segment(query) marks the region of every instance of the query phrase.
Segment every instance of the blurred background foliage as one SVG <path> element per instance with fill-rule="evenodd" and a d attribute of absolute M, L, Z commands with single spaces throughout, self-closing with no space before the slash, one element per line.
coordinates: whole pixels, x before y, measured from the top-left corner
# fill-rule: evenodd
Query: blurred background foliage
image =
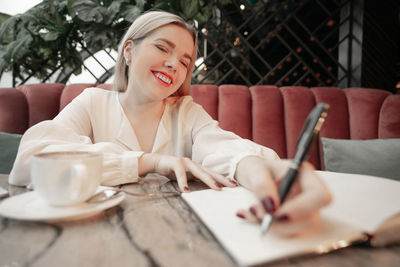
<path fill-rule="evenodd" d="M 51 75 L 57 69 L 73 69 L 75 75 L 81 73 L 83 60 L 81 50 L 88 47 L 92 53 L 104 48 L 110 48 L 117 49 L 118 44 L 126 30 L 139 14 L 150 9 L 161 9 L 177 14 L 198 27 L 212 18 L 214 6 L 228 4 L 232 0 L 171 0 L 167 1 L 163 0 L 45 0 L 21 15 L 10 16 L 0 13 L 0 74 L 5 71 L 12 71 L 16 79 L 22 81 L 25 76 L 33 76 L 42 80 Z"/>

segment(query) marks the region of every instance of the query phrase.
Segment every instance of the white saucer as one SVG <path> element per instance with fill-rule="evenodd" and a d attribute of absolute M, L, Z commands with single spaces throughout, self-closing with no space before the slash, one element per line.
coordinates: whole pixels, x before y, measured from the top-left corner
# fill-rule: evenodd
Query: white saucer
<path fill-rule="evenodd" d="M 0 215 L 14 219 L 34 221 L 68 221 L 86 218 L 97 214 L 106 209 L 110 208 L 119 204 L 125 197 L 125 193 L 119 193 L 113 198 L 101 203 L 85 203 L 64 207 L 51 206 L 35 191 L 31 191 L 8 198 L 0 202 Z M 100 186 L 97 191 L 100 191 L 110 187 L 107 187 Z"/>

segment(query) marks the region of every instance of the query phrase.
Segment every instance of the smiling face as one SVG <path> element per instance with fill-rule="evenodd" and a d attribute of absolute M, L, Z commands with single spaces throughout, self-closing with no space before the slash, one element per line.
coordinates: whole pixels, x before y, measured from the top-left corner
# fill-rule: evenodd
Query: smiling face
<path fill-rule="evenodd" d="M 194 42 L 192 37 L 186 29 L 176 25 L 170 24 L 159 28 L 139 42 L 127 41 L 124 47 L 124 52 L 125 58 L 129 60 L 128 85 L 127 92 L 134 94 L 136 101 L 147 102 L 163 100 L 178 90 L 186 78 L 188 73 L 194 50 Z"/>

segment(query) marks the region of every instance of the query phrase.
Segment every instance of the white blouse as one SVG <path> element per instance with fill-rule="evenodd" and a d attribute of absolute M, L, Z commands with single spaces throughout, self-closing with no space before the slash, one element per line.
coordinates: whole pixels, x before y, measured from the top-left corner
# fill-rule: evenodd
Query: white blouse
<path fill-rule="evenodd" d="M 30 183 L 29 166 L 31 156 L 39 152 L 64 151 L 92 151 L 103 153 L 104 169 L 102 180 L 103 185 L 114 185 L 137 182 L 139 178 L 138 171 L 138 159 L 143 153 L 138 142 L 134 131 L 119 102 L 118 92 L 105 90 L 97 88 L 87 88 L 68 105 L 52 120 L 39 123 L 27 130 L 21 141 L 16 160 L 9 177 L 9 184 L 24 186 Z M 243 139 L 233 133 L 223 130 L 218 126 L 218 122 L 212 119 L 202 107 L 194 102 L 190 96 L 167 98 L 165 109 L 158 127 L 152 151 L 154 153 L 173 155 L 179 157 L 187 157 L 214 171 L 233 179 L 237 164 L 244 156 L 257 155 L 269 160 L 278 159 L 277 154 L 272 150 L 257 144 L 249 140 Z"/>

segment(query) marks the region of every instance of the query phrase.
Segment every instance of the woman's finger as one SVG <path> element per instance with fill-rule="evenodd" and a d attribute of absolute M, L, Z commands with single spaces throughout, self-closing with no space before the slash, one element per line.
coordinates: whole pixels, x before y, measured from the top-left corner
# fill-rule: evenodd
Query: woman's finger
<path fill-rule="evenodd" d="M 254 192 L 258 199 L 260 199 L 261 204 L 265 211 L 265 212 L 273 214 L 277 209 L 280 203 L 277 188 L 276 182 L 270 171 L 269 164 L 275 164 L 275 161 L 268 163 L 263 159 L 254 156 L 250 156 L 242 159 L 239 163 L 237 169 L 236 177 L 248 177 L 245 179 L 240 179 L 241 183 L 250 190 Z"/>
<path fill-rule="evenodd" d="M 179 187 L 182 192 L 189 192 L 190 190 L 188 186 L 187 179 L 186 170 L 185 166 L 179 158 L 173 165 L 172 169 L 175 174 L 176 179 Z"/>
<path fill-rule="evenodd" d="M 196 177 L 202 181 L 212 189 L 217 190 L 219 190 L 218 191 L 222 189 L 223 185 L 213 179 L 212 175 L 205 171 L 202 167 L 191 160 L 183 157 L 183 161 L 186 167 L 186 170 L 189 171 Z"/>
<path fill-rule="evenodd" d="M 309 163 L 305 163 L 307 164 L 303 164 L 300 170 L 298 182 L 301 189 L 301 193 L 300 193 L 288 198 L 282 205 L 277 215 L 287 215 L 290 219 L 294 220 L 298 220 L 309 216 L 317 211 L 324 206 L 328 204 L 331 200 L 331 196 L 328 189 L 322 181 Z"/>
<path fill-rule="evenodd" d="M 203 170 L 209 174 L 215 180 L 219 183 L 225 186 L 230 187 L 234 187 L 238 185 L 236 181 L 234 180 L 232 180 L 220 174 L 214 172 L 206 168 L 203 168 Z"/>
<path fill-rule="evenodd" d="M 274 214 L 278 208 L 280 204 L 279 196 L 278 196 L 276 184 L 274 180 L 274 179 L 269 172 L 267 172 L 263 174 L 264 178 L 263 181 L 258 182 L 260 183 L 255 184 L 254 192 L 256 195 L 260 200 L 260 202 L 266 213 Z"/>
<path fill-rule="evenodd" d="M 303 192 L 284 202 L 276 216 L 280 216 L 284 215 L 288 216 L 292 220 L 297 220 L 308 216 L 321 208 L 329 203 L 330 199 L 323 195 L 319 192 L 310 192 L 310 189 Z"/>
<path fill-rule="evenodd" d="M 242 219 L 246 220 L 251 223 L 257 224 L 261 223 L 261 221 L 256 215 L 253 210 L 252 211 L 251 208 L 247 210 L 243 209 L 242 209 L 238 211 L 237 210 L 236 216 Z"/>
<path fill-rule="evenodd" d="M 224 186 L 228 186 L 233 187 L 237 185 L 235 182 L 233 182 L 221 175 L 213 172 L 204 168 L 200 165 L 193 161 L 188 158 L 183 158 L 167 156 L 162 156 L 157 165 L 156 171 L 172 179 L 177 179 L 178 185 L 182 192 L 189 192 L 188 182 L 188 174 L 191 178 L 195 177 L 203 182 L 211 188 L 216 190 L 220 190 Z"/>

